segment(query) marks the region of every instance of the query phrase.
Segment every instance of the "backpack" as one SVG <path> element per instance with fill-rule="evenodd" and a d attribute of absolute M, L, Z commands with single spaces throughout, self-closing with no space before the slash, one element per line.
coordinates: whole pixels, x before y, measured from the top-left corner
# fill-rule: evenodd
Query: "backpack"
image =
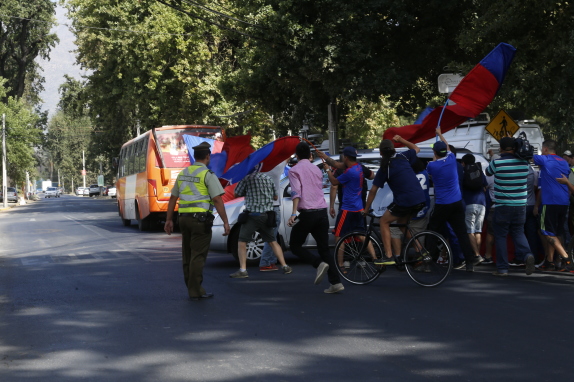
<path fill-rule="evenodd" d="M 473 164 L 469 164 L 464 167 L 463 176 L 463 186 L 464 188 L 472 191 L 476 191 L 480 190 L 483 186 L 482 171 L 479 163 L 475 163 Z"/>
<path fill-rule="evenodd" d="M 519 158 L 526 160 L 532 159 L 534 154 L 534 148 L 529 142 L 526 138 L 525 132 L 521 132 L 518 138 L 515 139 L 515 155 Z"/>

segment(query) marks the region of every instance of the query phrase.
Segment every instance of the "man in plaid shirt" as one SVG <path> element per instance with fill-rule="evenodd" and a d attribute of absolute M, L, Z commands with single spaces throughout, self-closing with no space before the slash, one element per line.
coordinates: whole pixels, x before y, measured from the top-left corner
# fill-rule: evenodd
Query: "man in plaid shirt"
<path fill-rule="evenodd" d="M 254 172 L 240 181 L 235 190 L 235 196 L 240 197 L 245 196 L 245 209 L 249 214 L 246 222 L 241 225 L 239 236 L 238 249 L 238 253 L 240 269 L 236 272 L 229 275 L 233 278 L 245 278 L 249 277 L 246 267 L 247 247 L 247 242 L 251 241 L 252 236 L 255 231 L 259 232 L 263 241 L 269 244 L 280 263 L 285 274 L 289 274 L 293 271 L 285 262 L 282 250 L 275 237 L 273 227 L 268 226 L 268 221 L 276 219 L 268 219 L 268 213 L 273 213 L 273 201 L 278 199 L 275 185 L 270 177 L 265 174 L 258 172 Z"/>

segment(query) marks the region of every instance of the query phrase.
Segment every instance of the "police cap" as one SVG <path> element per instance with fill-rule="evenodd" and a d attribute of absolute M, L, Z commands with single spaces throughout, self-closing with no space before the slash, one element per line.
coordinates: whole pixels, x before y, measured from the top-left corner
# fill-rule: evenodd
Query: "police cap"
<path fill-rule="evenodd" d="M 211 146 L 210 144 L 206 142 L 203 142 L 198 145 L 191 148 L 195 151 L 210 151 Z"/>

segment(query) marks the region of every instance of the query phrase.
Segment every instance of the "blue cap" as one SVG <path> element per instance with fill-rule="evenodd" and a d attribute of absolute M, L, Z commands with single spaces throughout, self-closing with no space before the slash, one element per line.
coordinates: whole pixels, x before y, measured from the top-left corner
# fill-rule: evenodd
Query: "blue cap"
<path fill-rule="evenodd" d="M 356 158 L 362 156 L 358 154 L 356 149 L 355 148 L 351 146 L 346 146 L 348 147 L 345 147 L 342 153 L 343 155 L 348 157 L 352 157 Z"/>
<path fill-rule="evenodd" d="M 447 151 L 447 147 L 445 143 L 442 141 L 437 141 L 433 146 L 433 151 L 439 153 L 445 152 Z"/>

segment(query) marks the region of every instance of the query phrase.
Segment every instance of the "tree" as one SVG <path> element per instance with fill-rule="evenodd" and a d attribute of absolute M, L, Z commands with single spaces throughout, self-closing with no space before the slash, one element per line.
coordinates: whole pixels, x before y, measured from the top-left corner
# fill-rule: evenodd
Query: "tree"
<path fill-rule="evenodd" d="M 571 3 L 546 0 L 513 0 L 504 2 L 476 1 L 476 9 L 466 12 L 467 24 L 458 37 L 458 42 L 466 51 L 479 57 L 502 41 L 509 43 L 517 48 L 517 53 L 504 85 L 491 108 L 494 112 L 502 107 L 509 109 L 519 109 L 526 117 L 541 116 L 543 120 L 548 120 L 551 132 L 556 132 L 560 141 L 574 136 L 571 126 L 574 115 L 572 101 L 574 97 L 574 80 L 571 74 L 574 69 L 574 7 Z"/>
<path fill-rule="evenodd" d="M 41 126 L 38 125 L 39 121 L 39 116 L 21 99 L 16 99 L 13 97 L 6 97 L 6 90 L 5 86 L 6 80 L 0 78 L 0 99 L 6 99 L 6 102 L 0 102 L 0 115 L 6 114 L 6 148 L 7 174 L 14 185 L 20 185 L 25 179 L 26 171 L 33 172 L 36 164 L 34 152 L 34 147 L 38 145 L 41 141 Z"/>
<path fill-rule="evenodd" d="M 47 59 L 51 49 L 59 41 L 56 35 L 48 32 L 55 25 L 54 18 L 56 4 L 50 0 L 31 0 L 22 2 L 18 0 L 3 0 L 0 4 L 0 76 L 8 80 L 7 85 L 9 89 L 2 101 L 9 97 L 20 98 L 24 95 L 26 90 L 30 91 L 30 99 L 38 101 L 37 95 L 42 89 L 43 78 L 38 74 L 39 67 L 34 61 L 38 56 Z"/>

